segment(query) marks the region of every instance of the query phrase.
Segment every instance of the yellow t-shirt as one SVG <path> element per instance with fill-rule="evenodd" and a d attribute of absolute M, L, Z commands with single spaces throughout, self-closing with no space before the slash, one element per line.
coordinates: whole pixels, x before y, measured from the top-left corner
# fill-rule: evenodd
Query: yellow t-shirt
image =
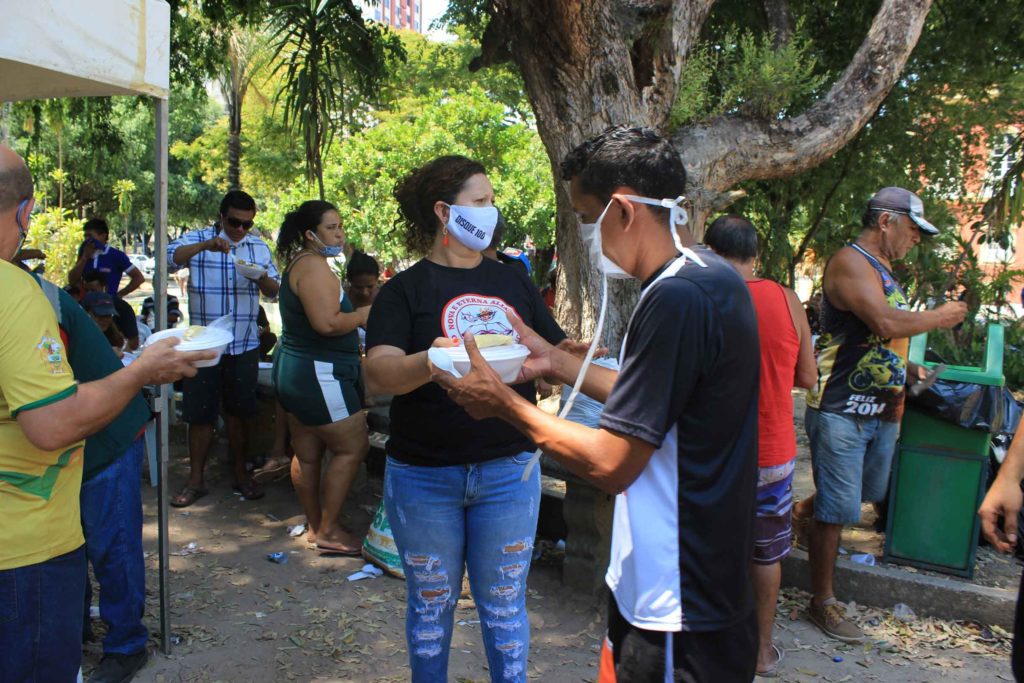
<path fill-rule="evenodd" d="M 56 451 L 44 451 L 32 446 L 15 419 L 19 411 L 40 407 L 70 397 L 77 389 L 60 335 L 59 328 L 53 309 L 32 277 L 9 263 L 0 260 L 0 571 L 42 562 L 77 549 L 84 543 L 80 519 L 79 498 L 83 467 L 83 446 L 77 443 Z"/>

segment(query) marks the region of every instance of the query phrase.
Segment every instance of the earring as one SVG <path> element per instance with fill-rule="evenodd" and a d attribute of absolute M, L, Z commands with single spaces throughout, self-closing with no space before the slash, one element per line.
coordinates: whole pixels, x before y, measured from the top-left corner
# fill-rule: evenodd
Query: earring
<path fill-rule="evenodd" d="M 446 227 L 444 227 L 443 230 L 443 238 L 442 242 L 443 246 L 447 247 L 449 243 L 449 241 L 448 232 Z"/>

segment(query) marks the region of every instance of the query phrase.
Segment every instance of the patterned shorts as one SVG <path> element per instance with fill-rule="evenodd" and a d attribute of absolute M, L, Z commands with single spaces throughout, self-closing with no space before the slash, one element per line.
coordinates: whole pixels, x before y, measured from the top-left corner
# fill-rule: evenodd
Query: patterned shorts
<path fill-rule="evenodd" d="M 790 553 L 791 545 L 791 531 L 792 485 L 795 467 L 795 459 L 781 465 L 766 467 L 759 467 L 757 493 L 753 561 L 757 564 L 768 565 L 778 562 Z"/>

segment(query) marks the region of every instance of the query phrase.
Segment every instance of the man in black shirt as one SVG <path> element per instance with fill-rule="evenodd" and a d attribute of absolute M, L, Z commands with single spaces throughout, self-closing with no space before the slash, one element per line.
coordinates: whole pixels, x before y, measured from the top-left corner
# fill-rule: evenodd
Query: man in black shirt
<path fill-rule="evenodd" d="M 603 683 L 619 680 L 750 681 L 755 671 L 756 632 L 749 571 L 752 550 L 757 458 L 757 411 L 759 356 L 756 317 L 745 284 L 729 264 L 695 243 L 685 227 L 685 211 L 680 205 L 686 177 L 677 151 L 653 130 L 616 127 L 581 145 L 561 164 L 582 227 L 600 236 L 603 268 L 610 273 L 619 270 L 642 281 L 642 295 L 628 326 L 618 372 L 592 365 L 588 370 L 582 391 L 606 405 L 597 430 L 561 420 L 540 410 L 500 382 L 466 334 L 466 347 L 473 359 L 472 370 L 462 381 L 436 370 L 434 379 L 475 418 L 498 416 L 515 426 L 550 455 L 616 498 L 611 559 L 606 579 L 613 595 L 599 681 Z M 531 352 L 522 377 L 555 376 L 569 384 L 581 369 L 581 360 L 552 346 L 518 320 L 513 323 Z"/>

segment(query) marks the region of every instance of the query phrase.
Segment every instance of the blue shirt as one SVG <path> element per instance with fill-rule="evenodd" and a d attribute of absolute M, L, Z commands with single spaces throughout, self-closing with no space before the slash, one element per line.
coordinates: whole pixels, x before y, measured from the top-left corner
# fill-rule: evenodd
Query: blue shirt
<path fill-rule="evenodd" d="M 232 314 L 234 339 L 224 353 L 237 355 L 258 347 L 259 343 L 257 324 L 260 292 L 256 282 L 241 275 L 235 268 L 234 259 L 238 258 L 266 269 L 269 277 L 281 281 L 269 246 L 258 237 L 248 234 L 239 243 L 233 243 L 215 226 L 189 232 L 168 244 L 166 258 L 170 273 L 188 266 L 189 272 L 188 299 L 190 325 L 207 325 L 227 314 Z M 173 255 L 179 247 L 203 242 L 220 235 L 231 244 L 230 253 L 203 251 L 195 255 L 184 265 L 174 264 Z"/>
<path fill-rule="evenodd" d="M 112 297 L 117 295 L 122 277 L 126 273 L 135 268 L 127 255 L 111 245 L 107 244 L 103 250 L 97 249 L 83 271 L 83 275 L 98 271 L 104 276 L 106 283 L 106 290 Z M 80 248 L 79 255 L 82 253 Z"/>

